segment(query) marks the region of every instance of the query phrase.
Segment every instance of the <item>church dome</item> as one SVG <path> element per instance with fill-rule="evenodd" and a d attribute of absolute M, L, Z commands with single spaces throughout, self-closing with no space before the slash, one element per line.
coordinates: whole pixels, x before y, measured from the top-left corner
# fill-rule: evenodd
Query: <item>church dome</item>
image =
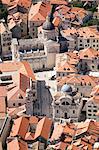
<path fill-rule="evenodd" d="M 62 92 L 68 92 L 66 93 L 71 92 L 72 92 L 72 87 L 70 85 L 64 84 L 61 89 Z"/>
<path fill-rule="evenodd" d="M 50 17 L 48 17 L 44 23 L 42 27 L 43 30 L 54 30 L 55 29 L 54 24 L 50 21 Z"/>

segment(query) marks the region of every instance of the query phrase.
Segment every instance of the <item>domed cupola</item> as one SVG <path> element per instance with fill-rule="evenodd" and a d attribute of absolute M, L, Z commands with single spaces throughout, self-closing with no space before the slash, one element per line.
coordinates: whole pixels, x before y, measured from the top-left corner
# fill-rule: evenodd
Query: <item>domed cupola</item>
<path fill-rule="evenodd" d="M 54 30 L 55 29 L 54 25 L 51 20 L 52 20 L 50 15 L 49 15 L 44 23 L 42 27 L 43 30 Z"/>
<path fill-rule="evenodd" d="M 51 39 L 52 40 L 56 40 L 56 34 L 54 24 L 52 23 L 53 17 L 51 13 L 50 15 L 47 16 L 49 17 L 47 17 L 45 22 L 44 23 L 42 27 L 43 31 L 43 37 L 45 41 L 47 41 Z"/>
<path fill-rule="evenodd" d="M 68 93 L 72 93 L 72 87 L 70 85 L 64 84 L 61 89 L 62 92 L 70 94 Z"/>

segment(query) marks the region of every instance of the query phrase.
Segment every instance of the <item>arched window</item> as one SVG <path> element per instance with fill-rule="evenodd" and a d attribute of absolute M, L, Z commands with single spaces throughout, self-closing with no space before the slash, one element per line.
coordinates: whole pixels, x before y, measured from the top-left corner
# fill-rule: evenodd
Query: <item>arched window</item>
<path fill-rule="evenodd" d="M 65 105 L 65 102 L 62 102 L 62 105 Z"/>
<path fill-rule="evenodd" d="M 67 103 L 66 101 L 66 105 L 69 105 L 68 101 Z"/>

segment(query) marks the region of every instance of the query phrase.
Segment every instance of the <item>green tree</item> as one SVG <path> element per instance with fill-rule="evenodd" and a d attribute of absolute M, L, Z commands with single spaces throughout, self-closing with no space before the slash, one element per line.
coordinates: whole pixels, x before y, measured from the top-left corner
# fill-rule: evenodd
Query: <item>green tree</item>
<path fill-rule="evenodd" d="M 8 14 L 7 7 L 5 5 L 4 6 L 0 0 L 0 19 L 4 19 L 7 24 L 7 18 Z"/>

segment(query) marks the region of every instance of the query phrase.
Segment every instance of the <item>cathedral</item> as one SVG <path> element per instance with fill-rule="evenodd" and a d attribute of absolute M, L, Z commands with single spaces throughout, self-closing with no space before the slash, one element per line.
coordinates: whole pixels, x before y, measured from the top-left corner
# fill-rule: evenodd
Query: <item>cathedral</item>
<path fill-rule="evenodd" d="M 67 51 L 67 42 L 65 38 L 63 38 L 60 32 L 60 28 L 56 29 L 52 21 L 53 21 L 53 15 L 52 10 L 49 15 L 47 17 L 45 22 L 43 23 L 42 28 L 42 32 L 40 36 L 38 33 L 38 38 L 32 39 L 19 39 L 21 40 L 13 39 L 12 42 L 12 59 L 14 60 L 18 60 L 18 61 L 22 60 L 26 60 L 30 63 L 32 68 L 34 71 L 45 70 L 53 69 L 55 65 L 56 59 L 56 54 L 59 53 L 66 51 Z"/>

